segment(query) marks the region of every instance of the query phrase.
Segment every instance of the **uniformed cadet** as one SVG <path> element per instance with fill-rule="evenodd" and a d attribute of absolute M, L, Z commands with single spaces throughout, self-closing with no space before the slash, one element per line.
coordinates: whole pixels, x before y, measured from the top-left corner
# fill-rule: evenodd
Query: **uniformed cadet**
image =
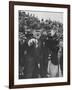
<path fill-rule="evenodd" d="M 42 49 L 42 54 L 43 58 L 42 59 L 40 62 L 40 76 L 43 77 L 47 77 L 48 71 L 47 73 L 48 63 L 48 57 L 49 51 L 47 47 L 46 46 L 46 36 L 45 32 L 44 32 L 41 37 L 41 43 L 42 41 L 41 49 L 42 47 L 41 51 Z"/>
<path fill-rule="evenodd" d="M 56 34 L 56 31 L 55 30 L 51 30 L 49 37 L 48 35 L 48 40 L 46 41 L 46 45 L 51 51 L 51 63 L 49 69 L 49 70 L 51 77 L 56 77 L 56 76 L 58 72 L 58 47 L 57 46 L 58 42 Z"/>

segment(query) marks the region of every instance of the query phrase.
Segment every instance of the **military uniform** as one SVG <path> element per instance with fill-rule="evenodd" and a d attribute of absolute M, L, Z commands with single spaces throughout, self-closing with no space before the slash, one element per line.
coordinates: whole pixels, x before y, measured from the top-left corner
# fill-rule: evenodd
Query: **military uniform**
<path fill-rule="evenodd" d="M 47 73 L 48 74 L 47 70 L 48 66 L 48 59 L 49 51 L 47 47 L 46 46 L 46 38 L 42 38 L 41 41 L 42 45 L 41 46 L 41 52 L 43 57 L 42 58 L 40 62 L 40 76 L 42 77 L 46 77 Z"/>
<path fill-rule="evenodd" d="M 49 67 L 49 72 L 51 77 L 55 77 L 57 75 L 58 71 L 58 49 L 59 49 L 57 45 L 58 45 L 59 42 L 58 42 L 56 34 L 53 36 L 48 36 L 48 40 L 46 40 L 46 47 L 48 47 L 51 53 L 51 61 Z"/>

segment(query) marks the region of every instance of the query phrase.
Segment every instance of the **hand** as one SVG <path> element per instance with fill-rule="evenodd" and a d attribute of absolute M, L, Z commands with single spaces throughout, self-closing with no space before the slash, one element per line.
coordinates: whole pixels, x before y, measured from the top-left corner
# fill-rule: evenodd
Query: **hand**
<path fill-rule="evenodd" d="M 30 39 L 28 42 L 28 46 L 32 46 L 35 42 L 35 39 Z"/>

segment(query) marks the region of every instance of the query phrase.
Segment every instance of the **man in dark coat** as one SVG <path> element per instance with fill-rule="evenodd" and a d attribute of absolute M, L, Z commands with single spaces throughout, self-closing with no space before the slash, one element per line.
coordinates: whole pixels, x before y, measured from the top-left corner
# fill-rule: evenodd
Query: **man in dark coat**
<path fill-rule="evenodd" d="M 48 35 L 48 40 L 46 42 L 46 47 L 48 47 L 50 49 L 51 53 L 51 64 L 49 68 L 50 70 L 51 77 L 57 76 L 56 75 L 58 71 L 58 49 L 59 49 L 57 45 L 58 45 L 59 41 L 57 39 L 56 31 L 55 30 L 51 30 L 50 35 Z"/>
<path fill-rule="evenodd" d="M 45 45 L 45 39 L 42 38 L 40 34 L 42 33 L 38 32 L 33 34 L 36 34 L 33 36 L 36 36 L 32 38 L 28 41 L 28 45 L 27 54 L 25 56 L 25 63 L 24 68 L 25 66 L 24 70 L 25 78 L 33 78 L 42 77 L 46 77 L 47 72 L 48 60 L 48 52 L 47 54 L 48 51 Z"/>
<path fill-rule="evenodd" d="M 47 78 L 48 71 L 47 73 L 48 64 L 48 60 L 49 50 L 47 46 L 46 48 L 46 35 L 44 34 L 43 33 L 40 39 L 41 39 L 41 47 L 42 59 L 40 61 L 40 76 L 45 78 L 46 76 Z"/>

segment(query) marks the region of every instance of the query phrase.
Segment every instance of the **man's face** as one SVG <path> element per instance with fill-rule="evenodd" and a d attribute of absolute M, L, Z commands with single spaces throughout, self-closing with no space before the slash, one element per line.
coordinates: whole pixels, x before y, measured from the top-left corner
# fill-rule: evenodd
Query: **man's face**
<path fill-rule="evenodd" d="M 55 30 L 51 30 L 51 36 L 54 36 L 55 34 Z"/>
<path fill-rule="evenodd" d="M 38 31 L 35 35 L 36 39 L 39 39 L 41 35 L 40 31 L 39 33 Z"/>
<path fill-rule="evenodd" d="M 49 33 L 50 36 L 54 36 L 56 32 L 55 30 L 51 30 Z"/>
<path fill-rule="evenodd" d="M 34 31 L 34 33 L 33 34 L 36 39 L 39 39 L 41 36 L 41 32 Z"/>

